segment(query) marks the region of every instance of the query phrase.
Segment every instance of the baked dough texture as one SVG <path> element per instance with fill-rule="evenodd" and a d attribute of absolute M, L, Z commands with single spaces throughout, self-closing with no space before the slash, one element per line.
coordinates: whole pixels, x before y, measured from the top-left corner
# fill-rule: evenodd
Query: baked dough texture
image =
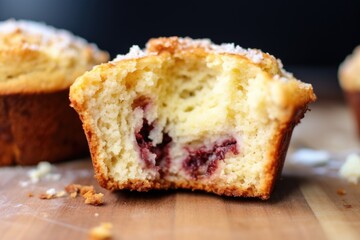
<path fill-rule="evenodd" d="M 148 42 L 145 51 L 134 45 L 128 54 L 119 56 L 111 62 L 97 66 L 77 79 L 70 89 L 70 97 L 72 105 L 80 115 L 89 144 L 96 176 L 101 186 L 111 190 L 126 189 L 141 191 L 156 189 L 181 188 L 211 192 L 219 195 L 269 198 L 277 176 L 280 174 L 293 128 L 300 121 L 307 109 L 307 105 L 316 99 L 311 85 L 297 80 L 283 69 L 280 61 L 270 55 L 254 49 L 246 49 L 230 44 L 215 45 L 208 40 L 195 40 L 188 38 L 171 37 L 152 39 Z"/>
<path fill-rule="evenodd" d="M 86 140 L 81 128 L 81 123 L 76 114 L 69 106 L 68 92 L 70 86 L 77 77 L 94 66 L 108 60 L 108 53 L 99 50 L 95 45 L 89 43 L 65 30 L 59 30 L 41 23 L 19 20 L 10 20 L 0 23 L 0 165 L 20 164 L 24 165 L 35 164 L 41 161 L 47 161 L 52 162 L 84 155 L 88 151 Z"/>

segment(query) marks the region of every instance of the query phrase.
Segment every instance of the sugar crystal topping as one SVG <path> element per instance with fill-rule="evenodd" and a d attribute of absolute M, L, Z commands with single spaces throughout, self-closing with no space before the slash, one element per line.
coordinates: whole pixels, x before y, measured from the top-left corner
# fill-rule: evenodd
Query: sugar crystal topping
<path fill-rule="evenodd" d="M 115 56 L 117 57 L 111 62 L 115 62 L 120 61 L 126 59 L 134 59 L 144 57 L 148 55 L 144 50 L 140 49 L 141 48 L 137 45 L 133 45 L 130 49 L 128 53 L 124 55 L 119 54 L 119 55 Z"/>
<path fill-rule="evenodd" d="M 254 63 L 259 64 L 264 60 L 264 53 L 257 49 L 252 49 L 250 48 L 246 49 L 232 43 L 225 43 L 218 45 L 212 43 L 210 39 L 194 39 L 187 37 L 183 38 L 177 38 L 178 44 L 179 42 L 178 48 L 184 50 L 194 48 L 202 48 L 206 51 L 218 53 L 227 53 L 241 55 L 246 57 Z M 140 48 L 139 46 L 135 45 L 130 48 L 129 54 L 122 55 L 118 55 L 112 62 L 120 61 L 126 59 L 135 59 L 143 57 L 150 55 L 157 54 L 154 52 L 149 52 Z M 286 81 L 288 77 L 292 79 L 293 75 L 285 71 L 281 62 L 279 59 L 276 59 L 280 70 L 280 75 L 275 76 L 275 79 L 282 81 Z M 171 47 L 171 41 L 165 41 L 161 43 L 165 47 Z"/>
<path fill-rule="evenodd" d="M 26 38 L 31 38 L 36 37 L 38 40 L 24 43 L 23 47 L 28 48 L 32 50 L 37 50 L 43 47 L 47 47 L 51 49 L 50 51 L 55 51 L 60 53 L 61 51 L 68 50 L 72 47 L 83 48 L 89 46 L 91 46 L 95 53 L 99 52 L 99 50 L 95 44 L 89 44 L 85 39 L 78 37 L 74 35 L 70 32 L 65 30 L 57 29 L 51 26 L 42 23 L 25 20 L 15 20 L 11 19 L 0 23 L 0 34 L 9 34 L 19 32 Z"/>
<path fill-rule="evenodd" d="M 70 44 L 70 42 L 75 42 L 79 44 L 85 45 L 87 42 L 83 39 L 75 36 L 69 32 L 65 30 L 59 30 L 53 27 L 40 23 L 31 21 L 23 20 L 19 20 L 17 21 L 12 19 L 7 21 L 0 23 L 0 33 L 9 34 L 15 32 L 19 30 L 26 35 L 38 35 L 42 37 L 42 42 L 45 43 L 49 42 L 55 38 L 60 39 L 63 45 Z"/>
<path fill-rule="evenodd" d="M 210 39 L 194 39 L 187 37 L 183 38 L 178 38 L 180 44 L 186 47 L 201 47 L 206 49 L 210 49 L 213 44 Z"/>
<path fill-rule="evenodd" d="M 261 51 L 254 49 L 245 49 L 233 43 L 223 43 L 225 44 L 217 45 L 211 45 L 212 49 L 219 53 L 227 53 L 238 54 L 243 55 L 249 58 L 252 62 L 256 63 L 260 63 L 263 59 L 263 55 Z"/>
<path fill-rule="evenodd" d="M 184 37 L 186 38 L 179 38 L 179 42 L 186 47 L 201 47 L 209 50 L 214 51 L 217 53 L 226 53 L 237 54 L 245 56 L 255 63 L 260 63 L 263 59 L 263 54 L 260 50 L 254 49 L 245 49 L 233 43 L 224 43 L 220 45 L 215 45 L 217 44 L 212 43 L 210 39 L 197 39 L 195 40 L 188 37 Z"/>
<path fill-rule="evenodd" d="M 207 50 L 215 51 L 217 53 L 227 53 L 238 54 L 243 55 L 249 58 L 252 62 L 256 63 L 260 63 L 263 59 L 263 54 L 260 50 L 254 49 L 245 49 L 233 43 L 224 43 L 220 45 L 213 44 L 210 39 L 192 39 L 188 37 L 183 38 L 178 38 L 180 44 L 185 48 L 198 47 L 203 48 Z M 134 44 L 130 49 L 129 53 L 122 55 L 121 54 L 117 55 L 113 62 L 122 60 L 127 59 L 138 58 L 143 57 L 148 55 L 150 53 L 147 53 L 138 46 Z"/>

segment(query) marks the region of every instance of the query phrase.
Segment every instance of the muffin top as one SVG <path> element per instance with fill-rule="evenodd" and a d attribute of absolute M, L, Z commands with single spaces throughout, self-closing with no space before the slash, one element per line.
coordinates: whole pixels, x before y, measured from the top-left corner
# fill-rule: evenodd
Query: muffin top
<path fill-rule="evenodd" d="M 350 91 L 360 91 L 360 46 L 359 46 L 354 49 L 353 53 L 346 58 L 344 62 L 340 65 L 339 70 L 339 78 L 341 87 L 345 90 Z"/>
<path fill-rule="evenodd" d="M 256 49 L 244 49 L 233 44 L 225 44 L 217 45 L 206 39 L 195 40 L 188 38 L 170 37 L 150 39 L 143 51 L 139 46 L 133 46 L 127 55 L 119 55 L 112 61 L 95 67 L 78 78 L 70 89 L 70 97 L 73 107 L 79 112 L 85 112 L 89 107 L 88 103 L 94 104 L 96 97 L 108 87 L 118 87 L 118 92 L 128 91 L 135 88 L 134 93 L 138 94 L 153 86 L 158 86 L 151 91 L 150 95 L 165 88 L 167 92 L 158 92 L 156 95 L 158 99 L 165 99 L 169 95 L 172 102 L 178 102 L 175 107 L 186 109 L 188 105 L 183 101 L 183 97 L 189 95 L 194 97 L 189 99 L 189 104 L 195 99 L 193 91 L 185 91 L 182 85 L 186 86 L 190 85 L 195 89 L 204 91 L 206 83 L 213 84 L 211 79 L 219 77 L 223 78 L 224 83 L 219 83 L 217 92 L 221 93 L 222 89 L 234 89 L 230 93 L 220 94 L 224 104 L 230 99 L 236 95 L 239 99 L 245 95 L 251 109 L 258 109 L 259 116 L 271 116 L 267 119 L 273 119 L 276 115 L 280 119 L 286 119 L 293 114 L 294 109 L 305 106 L 316 99 L 312 86 L 297 79 L 291 74 L 284 70 L 280 60 L 269 54 Z M 212 102 L 216 98 L 210 97 L 206 101 L 208 105 L 195 104 L 191 106 L 207 110 L 212 109 L 212 117 L 200 121 L 198 117 L 206 117 L 210 115 L 194 113 L 197 111 L 188 111 L 194 114 L 194 121 L 180 115 L 178 118 L 195 123 L 210 123 L 209 119 L 218 119 L 227 114 L 214 110 Z M 193 78 L 202 83 L 198 88 L 188 80 Z M 159 83 L 146 80 L 150 76 L 159 79 Z M 165 112 L 173 112 L 172 116 L 177 119 L 175 112 L 164 107 Z M 182 89 L 184 93 L 174 94 L 178 89 Z M 227 83 L 234 83 L 234 87 L 228 87 Z M 271 110 L 264 106 L 268 102 Z M 166 106 L 172 105 L 164 100 Z M 100 96 L 114 95 L 106 93 Z M 199 132 L 203 125 L 195 130 Z M 227 112 L 227 107 L 220 110 Z M 265 117 L 258 117 L 265 122 Z M 203 99 L 200 94 L 197 99 Z M 248 96 L 245 91 L 251 92 Z"/>
<path fill-rule="evenodd" d="M 72 34 L 65 30 L 59 30 L 41 23 L 21 20 L 17 21 L 13 20 L 9 20 L 4 22 L 0 22 L 0 94 L 35 93 L 53 92 L 69 88 L 76 78 L 94 66 L 108 60 L 108 53 L 99 50 L 95 44 L 90 44 L 85 40 Z"/>
<path fill-rule="evenodd" d="M 168 54 L 175 56 L 184 56 L 193 54 L 210 58 L 213 56 L 221 56 L 233 59 L 235 61 L 244 61 L 262 71 L 266 79 L 282 86 L 282 93 L 278 95 L 287 104 L 301 105 L 310 102 L 315 101 L 316 97 L 313 91 L 312 85 L 301 81 L 295 78 L 292 73 L 287 72 L 283 67 L 281 60 L 276 58 L 272 55 L 264 52 L 258 49 L 246 49 L 232 43 L 214 44 L 210 39 L 194 39 L 187 37 L 183 38 L 179 37 L 161 37 L 159 38 L 153 38 L 148 41 L 145 49 L 142 50 L 139 46 L 135 45 L 131 47 L 129 53 L 122 55 L 118 55 L 113 61 L 94 68 L 94 72 L 114 66 L 118 64 L 127 64 L 128 61 L 135 61 L 140 58 L 150 58 L 156 56 L 165 56 Z"/>

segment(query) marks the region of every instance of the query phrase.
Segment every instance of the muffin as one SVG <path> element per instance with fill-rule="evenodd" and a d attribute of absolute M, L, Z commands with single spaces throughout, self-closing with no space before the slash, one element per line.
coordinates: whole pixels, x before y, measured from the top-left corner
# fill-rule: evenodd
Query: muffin
<path fill-rule="evenodd" d="M 281 62 L 270 55 L 254 49 L 246 50 L 232 44 L 215 45 L 208 40 L 195 40 L 188 38 L 171 37 L 167 38 L 150 39 L 144 52 L 137 46 L 133 46 L 128 54 L 119 56 L 111 62 L 97 66 L 77 79 L 70 89 L 70 97 L 72 105 L 79 114 L 88 140 L 96 176 L 101 186 L 110 190 L 125 189 L 140 191 L 159 189 L 180 188 L 205 191 L 221 195 L 250 197 L 269 198 L 276 179 L 282 168 L 293 128 L 300 121 L 307 109 L 308 104 L 316 99 L 311 85 L 301 82 L 282 69 Z"/>
<path fill-rule="evenodd" d="M 88 152 L 87 142 L 81 127 L 81 123 L 76 113 L 69 106 L 68 92 L 70 86 L 78 76 L 89 70 L 92 66 L 108 60 L 108 54 L 99 50 L 94 44 L 89 44 L 84 40 L 64 30 L 59 30 L 37 22 L 8 20 L 0 23 L 0 165 L 20 164 L 25 165 L 35 164 L 41 161 L 53 162 L 82 156 Z"/>
<path fill-rule="evenodd" d="M 340 85 L 344 93 L 345 98 L 349 106 L 352 111 L 356 121 L 358 135 L 360 138 L 360 46 L 354 49 L 352 54 L 348 56 L 340 66 L 339 68 L 338 75 Z"/>

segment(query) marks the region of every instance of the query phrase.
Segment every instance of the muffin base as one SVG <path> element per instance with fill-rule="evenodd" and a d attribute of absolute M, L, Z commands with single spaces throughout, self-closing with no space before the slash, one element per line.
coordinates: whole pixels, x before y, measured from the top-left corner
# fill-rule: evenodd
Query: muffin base
<path fill-rule="evenodd" d="M 42 161 L 54 162 L 88 155 L 88 148 L 85 136 L 81 126 L 81 122 L 75 111 L 69 107 L 68 89 L 49 93 L 19 94 L 13 94 L 0 96 L 0 166 L 17 164 L 22 165 L 32 165 Z"/>
<path fill-rule="evenodd" d="M 344 94 L 347 102 L 354 116 L 355 122 L 356 124 L 358 137 L 360 138 L 360 92 L 358 91 L 344 91 Z"/>
<path fill-rule="evenodd" d="M 132 191 L 146 192 L 152 190 L 183 189 L 189 189 L 193 191 L 200 190 L 220 195 L 236 197 L 256 197 L 265 200 L 269 199 L 275 185 L 277 179 L 280 177 L 283 167 L 293 131 L 296 125 L 299 124 L 304 115 L 308 110 L 308 106 L 304 104 L 304 106 L 297 108 L 293 113 L 288 122 L 282 124 L 275 135 L 273 140 L 274 144 L 271 158 L 273 159 L 270 164 L 266 167 L 265 172 L 267 172 L 270 177 L 266 179 L 266 181 L 260 192 L 255 186 L 248 188 L 237 187 L 232 185 L 228 185 L 222 182 L 211 182 L 213 183 L 194 181 L 186 181 L 182 180 L 169 182 L 161 178 L 157 180 L 130 180 L 124 183 L 119 183 L 111 177 L 104 175 L 100 167 L 93 158 L 93 163 L 95 171 L 95 176 L 102 187 L 112 191 L 126 189 Z M 87 129 L 87 136 L 90 140 L 92 134 L 91 130 Z"/>

